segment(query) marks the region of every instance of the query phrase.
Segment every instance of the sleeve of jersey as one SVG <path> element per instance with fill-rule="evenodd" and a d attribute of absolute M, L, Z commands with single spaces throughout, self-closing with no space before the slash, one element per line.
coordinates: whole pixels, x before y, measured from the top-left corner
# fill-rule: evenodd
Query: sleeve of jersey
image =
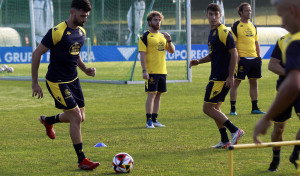
<path fill-rule="evenodd" d="M 237 36 L 236 38 L 237 30 L 237 25 L 238 24 L 234 23 L 231 28 L 231 32 L 235 42 L 236 40 L 237 42 Z"/>
<path fill-rule="evenodd" d="M 290 70 L 291 70 L 295 69 L 300 70 L 300 41 L 293 41 L 289 46 L 286 52 L 286 63 L 285 68 L 287 74 Z"/>
<path fill-rule="evenodd" d="M 235 41 L 231 33 L 229 32 L 227 37 L 226 44 L 226 48 L 229 50 L 233 48 L 237 48 L 236 47 Z"/>
<path fill-rule="evenodd" d="M 271 55 L 271 57 L 275 58 L 279 60 L 282 60 L 282 53 L 279 47 L 278 42 L 278 40 L 275 46 Z"/>
<path fill-rule="evenodd" d="M 139 38 L 138 47 L 138 51 L 141 52 L 139 51 L 146 52 L 147 50 L 147 48 L 145 44 L 141 38 L 143 37 L 141 37 Z"/>
<path fill-rule="evenodd" d="M 51 48 L 55 45 L 53 45 L 52 36 L 52 29 L 48 30 L 48 31 L 42 40 L 41 43 L 45 46 L 50 49 Z"/>

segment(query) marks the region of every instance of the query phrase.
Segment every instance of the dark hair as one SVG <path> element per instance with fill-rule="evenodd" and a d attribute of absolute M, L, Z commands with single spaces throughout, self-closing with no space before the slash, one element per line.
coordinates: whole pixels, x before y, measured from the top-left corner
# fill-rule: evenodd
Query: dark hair
<path fill-rule="evenodd" d="M 209 10 L 215 12 L 220 12 L 221 14 L 221 10 L 219 6 L 220 5 L 218 5 L 215 3 L 210 3 L 207 7 L 207 13 Z"/>
<path fill-rule="evenodd" d="M 148 26 L 150 21 L 151 21 L 153 17 L 158 16 L 162 19 L 161 20 L 162 22 L 164 18 L 163 14 L 157 11 L 151 11 L 150 14 L 149 12 L 147 16 Z"/>
<path fill-rule="evenodd" d="M 238 8 L 238 12 L 239 16 L 241 16 L 240 12 L 243 12 L 244 7 L 246 6 L 250 6 L 251 8 L 251 5 L 249 3 L 245 2 L 244 2 L 240 4 Z"/>
<path fill-rule="evenodd" d="M 90 3 L 89 0 L 72 0 L 71 7 L 72 8 L 73 8 L 77 10 L 84 10 L 82 11 L 87 12 L 91 11 L 92 8 Z"/>

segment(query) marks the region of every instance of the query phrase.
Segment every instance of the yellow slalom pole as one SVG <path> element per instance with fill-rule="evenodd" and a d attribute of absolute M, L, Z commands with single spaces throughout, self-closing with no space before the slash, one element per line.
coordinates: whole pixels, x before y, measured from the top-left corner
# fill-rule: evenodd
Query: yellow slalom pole
<path fill-rule="evenodd" d="M 233 150 L 229 150 L 229 176 L 233 176 Z"/>
<path fill-rule="evenodd" d="M 273 142 L 257 144 L 241 144 L 229 146 L 229 150 L 238 149 L 242 149 L 257 148 L 274 147 L 282 146 L 295 145 L 300 145 L 300 140 L 297 140 L 293 141 L 287 141 L 277 142 Z"/>
<path fill-rule="evenodd" d="M 276 142 L 272 142 L 257 144 L 244 144 L 232 145 L 228 147 L 229 151 L 229 176 L 233 176 L 233 150 L 236 149 L 242 149 L 259 148 L 274 147 L 283 146 L 296 145 L 300 145 L 300 140 L 297 140 L 293 141 L 286 141 Z M 297 176 L 300 176 L 300 171 L 300 167 L 297 168 L 299 168 L 297 171 Z M 298 166 L 299 166 L 300 162 L 300 161 L 297 161 Z"/>

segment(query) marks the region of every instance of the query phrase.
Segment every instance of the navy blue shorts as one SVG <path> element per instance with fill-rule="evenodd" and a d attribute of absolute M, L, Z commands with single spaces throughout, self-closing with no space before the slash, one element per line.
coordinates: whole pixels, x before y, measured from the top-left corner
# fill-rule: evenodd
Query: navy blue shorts
<path fill-rule="evenodd" d="M 146 80 L 145 83 L 145 92 L 152 93 L 150 92 L 155 92 L 162 93 L 167 92 L 166 79 L 167 75 L 165 74 L 149 74 L 149 80 Z"/>
<path fill-rule="evenodd" d="M 254 59 L 247 59 L 243 57 L 241 57 L 239 63 L 238 62 L 238 67 L 237 72 L 235 76 L 235 79 L 244 80 L 247 75 L 248 79 L 258 79 L 262 77 L 261 73 L 261 69 L 262 63 L 261 58 L 258 57 Z"/>
<path fill-rule="evenodd" d="M 73 109 L 77 107 L 81 108 L 85 106 L 84 99 L 80 83 L 78 78 L 74 80 L 69 82 L 60 82 L 56 83 L 46 80 L 46 83 L 48 90 L 52 96 L 55 102 L 55 107 L 59 109 L 68 110 L 69 110 Z"/>
<path fill-rule="evenodd" d="M 231 88 L 225 87 L 225 85 L 226 81 L 210 81 L 207 86 L 206 89 L 204 101 L 206 102 L 213 103 L 215 104 L 220 102 L 224 102 L 226 96 L 230 89 Z"/>
<path fill-rule="evenodd" d="M 289 119 L 291 118 L 292 114 L 292 109 L 294 106 L 295 113 L 298 115 L 300 112 L 300 96 L 299 96 L 294 103 L 294 104 L 284 111 L 282 112 L 272 120 L 275 122 L 279 122 L 277 123 L 284 122 Z"/>

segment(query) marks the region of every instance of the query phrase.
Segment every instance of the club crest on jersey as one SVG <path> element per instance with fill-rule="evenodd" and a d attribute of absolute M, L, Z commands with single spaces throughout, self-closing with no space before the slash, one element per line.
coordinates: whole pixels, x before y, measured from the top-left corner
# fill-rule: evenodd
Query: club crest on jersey
<path fill-rule="evenodd" d="M 159 42 L 158 47 L 158 51 L 164 51 L 165 50 L 165 46 L 163 42 Z"/>
<path fill-rule="evenodd" d="M 71 35 L 71 32 L 69 31 L 67 31 L 66 35 Z"/>
<path fill-rule="evenodd" d="M 216 34 L 216 30 L 215 30 L 212 35 L 213 36 L 217 35 Z"/>
<path fill-rule="evenodd" d="M 71 55 L 78 55 L 80 52 L 81 48 L 81 44 L 77 42 L 76 42 L 70 47 L 69 52 Z"/>
<path fill-rule="evenodd" d="M 252 37 L 253 35 L 252 30 L 250 28 L 246 28 L 248 29 L 244 31 L 246 36 L 248 37 Z"/>

